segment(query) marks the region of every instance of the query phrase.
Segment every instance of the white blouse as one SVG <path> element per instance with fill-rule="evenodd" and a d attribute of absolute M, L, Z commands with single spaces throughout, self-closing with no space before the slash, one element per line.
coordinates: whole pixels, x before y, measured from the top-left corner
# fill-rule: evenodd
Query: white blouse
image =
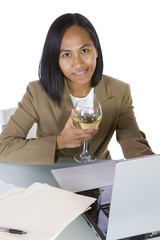
<path fill-rule="evenodd" d="M 87 96 L 82 98 L 78 98 L 73 96 L 70 94 L 74 107 L 75 107 L 75 105 L 78 100 L 89 99 L 94 99 L 94 88 L 91 88 L 91 89 Z"/>

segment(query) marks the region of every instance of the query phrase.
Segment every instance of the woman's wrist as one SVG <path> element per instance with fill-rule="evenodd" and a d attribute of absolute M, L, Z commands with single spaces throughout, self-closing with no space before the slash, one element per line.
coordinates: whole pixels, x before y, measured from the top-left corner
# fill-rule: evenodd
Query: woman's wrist
<path fill-rule="evenodd" d="M 59 134 L 58 136 L 57 134 L 56 143 L 56 150 L 60 150 L 62 148 L 61 145 L 61 134 Z"/>

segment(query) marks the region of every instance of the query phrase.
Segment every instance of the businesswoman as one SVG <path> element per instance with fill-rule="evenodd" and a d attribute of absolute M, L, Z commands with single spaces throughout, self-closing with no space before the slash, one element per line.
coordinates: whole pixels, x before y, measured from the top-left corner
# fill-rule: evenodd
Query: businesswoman
<path fill-rule="evenodd" d="M 123 82 L 103 74 L 103 61 L 100 43 L 96 32 L 90 21 L 80 14 L 64 14 L 55 20 L 49 30 L 45 42 L 39 67 L 39 80 L 30 82 L 27 87 L 26 92 L 16 111 L 1 134 L 0 139 L 0 161 L 16 162 L 23 163 L 32 163 L 51 164 L 55 162 L 59 156 L 68 157 L 72 157 L 82 150 L 82 145 L 85 140 L 91 140 L 89 152 L 95 154 L 98 159 L 112 159 L 107 147 L 115 130 L 116 132 L 117 140 L 121 145 L 125 158 L 129 158 L 152 154 L 153 153 L 145 137 L 144 133 L 140 131 L 134 115 L 129 85 Z M 94 98 L 100 101 L 102 106 L 103 116 L 102 120 L 98 128 L 84 129 L 86 130 L 78 129 L 74 126 L 72 111 L 77 100 L 84 98 Z M 35 121 L 37 124 L 37 137 L 34 139 L 25 139 L 29 131 Z"/>

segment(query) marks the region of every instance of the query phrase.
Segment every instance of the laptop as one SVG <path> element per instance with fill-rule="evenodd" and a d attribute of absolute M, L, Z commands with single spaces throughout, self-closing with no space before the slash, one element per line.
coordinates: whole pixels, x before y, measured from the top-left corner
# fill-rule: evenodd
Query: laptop
<path fill-rule="evenodd" d="M 97 198 L 96 202 L 92 204 L 91 209 L 84 213 L 84 216 L 87 221 L 95 230 L 98 236 L 103 240 L 130 240 L 155 239 L 160 239 L 160 167 L 160 155 L 153 155 L 145 157 L 127 160 L 116 163 L 115 173 L 113 186 L 111 185 L 79 192 L 81 194 Z"/>
<path fill-rule="evenodd" d="M 98 236 L 103 240 L 140 240 L 153 238 L 157 240 L 160 239 L 159 233 L 160 227 L 160 155 L 153 155 L 144 157 L 132 159 L 116 161 L 107 161 L 104 163 L 98 163 L 90 165 L 86 165 L 75 167 L 52 170 L 52 173 L 62 188 L 71 191 L 77 192 L 84 195 L 96 197 L 97 201 L 91 206 L 92 208 L 84 213 L 84 216 L 90 226 L 92 226 Z"/>

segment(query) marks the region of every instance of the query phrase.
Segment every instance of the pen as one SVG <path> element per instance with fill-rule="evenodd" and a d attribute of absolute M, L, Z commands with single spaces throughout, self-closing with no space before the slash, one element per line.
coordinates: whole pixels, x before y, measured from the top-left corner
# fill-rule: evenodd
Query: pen
<path fill-rule="evenodd" d="M 20 230 L 16 229 L 4 228 L 0 227 L 0 232 L 6 232 L 14 234 L 27 234 L 27 232 Z"/>

